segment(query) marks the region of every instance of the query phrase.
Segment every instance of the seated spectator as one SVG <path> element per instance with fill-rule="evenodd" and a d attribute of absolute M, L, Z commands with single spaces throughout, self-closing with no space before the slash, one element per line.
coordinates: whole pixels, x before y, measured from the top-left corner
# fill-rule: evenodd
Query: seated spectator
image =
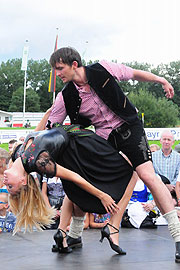
<path fill-rule="evenodd" d="M 152 153 L 156 151 L 160 150 L 160 146 L 156 144 L 151 144 L 150 147 L 150 149 Z"/>
<path fill-rule="evenodd" d="M 4 172 L 7 168 L 8 163 L 10 159 L 10 154 L 5 149 L 1 148 L 0 149 L 0 174 L 4 174 Z"/>
<path fill-rule="evenodd" d="M 3 183 L 4 175 L 4 171 L 7 169 L 8 163 L 10 159 L 10 154 L 4 149 L 0 148 L 0 191 L 3 192 L 3 190 L 7 190 L 6 186 Z"/>
<path fill-rule="evenodd" d="M 172 146 L 174 143 L 174 136 L 170 131 L 166 130 L 162 133 L 161 137 L 160 142 L 162 146 L 162 149 L 158 151 L 152 153 L 152 157 L 154 169 L 157 174 L 162 175 L 169 179 L 170 183 L 169 185 L 166 185 L 168 188 L 170 192 L 174 192 L 175 190 L 176 181 L 180 170 L 180 156 L 176 151 L 172 150 Z"/>
<path fill-rule="evenodd" d="M 22 136 L 19 138 L 19 142 L 20 140 L 23 144 L 25 139 L 25 138 L 26 137 Z"/>
<path fill-rule="evenodd" d="M 15 139 L 13 139 L 9 141 L 8 144 L 9 153 L 11 154 L 13 152 L 13 148 L 14 144 L 18 141 Z"/>
<path fill-rule="evenodd" d="M 7 191 L 7 189 L 6 185 L 3 184 L 4 177 L 1 173 L 0 176 L 0 193 L 3 193 Z"/>
<path fill-rule="evenodd" d="M 168 178 L 163 175 L 159 174 L 160 177 L 163 182 L 167 187 L 169 190 L 169 186 L 171 186 L 171 184 Z M 176 194 L 174 189 L 172 189 L 171 194 L 173 200 L 174 206 L 177 206 L 177 199 Z M 157 151 L 161 149 L 160 148 L 158 145 L 154 144 L 153 143 L 150 147 L 152 153 Z"/>
<path fill-rule="evenodd" d="M 4 193 L 0 193 L 0 232 L 11 232 L 13 231 L 15 226 L 16 220 L 15 216 L 9 211 L 8 210 L 9 205 L 8 204 L 8 193 L 6 192 L 2 192 Z"/>
<path fill-rule="evenodd" d="M 89 214 L 89 227 L 91 228 L 95 228 L 95 229 L 104 227 L 109 221 L 110 219 L 110 214 L 108 213 L 104 214 L 90 213 Z"/>
<path fill-rule="evenodd" d="M 61 180 L 57 177 L 49 178 L 43 177 L 42 184 L 42 194 L 46 204 L 49 207 L 54 206 L 57 210 L 57 214 L 55 219 L 55 223 L 51 225 L 50 229 L 57 229 L 59 224 L 60 218 L 60 211 L 63 201 L 65 195 L 62 184 Z"/>
<path fill-rule="evenodd" d="M 122 219 L 121 226 L 121 227 L 136 228 L 158 228 L 156 227 L 154 218 L 157 216 L 156 213 L 152 212 L 155 206 L 155 203 L 152 197 L 150 192 L 146 186 L 141 179 L 138 179 L 129 203 L 125 212 Z"/>

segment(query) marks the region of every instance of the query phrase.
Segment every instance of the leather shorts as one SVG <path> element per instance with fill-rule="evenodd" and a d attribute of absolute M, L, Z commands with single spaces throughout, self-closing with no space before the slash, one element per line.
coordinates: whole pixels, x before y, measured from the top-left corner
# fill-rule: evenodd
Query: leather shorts
<path fill-rule="evenodd" d="M 136 121 L 135 123 L 131 124 L 125 123 L 123 124 L 119 127 L 113 130 L 110 134 L 108 140 L 113 147 L 119 151 L 123 152 L 128 158 L 131 162 L 133 166 L 134 169 L 138 166 L 148 161 L 152 161 L 152 156 L 149 147 L 144 129 L 140 121 Z"/>

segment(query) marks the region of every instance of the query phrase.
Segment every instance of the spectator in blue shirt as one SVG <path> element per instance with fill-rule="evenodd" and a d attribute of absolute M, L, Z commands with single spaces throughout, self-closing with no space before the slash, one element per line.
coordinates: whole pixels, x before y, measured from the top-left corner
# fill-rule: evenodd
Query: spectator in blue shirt
<path fill-rule="evenodd" d="M 169 185 L 166 185 L 168 188 L 170 192 L 174 192 L 175 190 L 176 181 L 180 170 L 180 155 L 176 151 L 172 150 L 172 146 L 174 143 L 174 136 L 169 130 L 165 130 L 162 134 L 161 137 L 160 142 L 162 146 L 162 149 L 158 151 L 152 153 L 152 157 L 154 169 L 157 174 L 162 175 L 169 179 L 170 183 Z"/>
<path fill-rule="evenodd" d="M 16 221 L 16 217 L 9 211 L 8 210 L 9 205 L 8 204 L 8 193 L 6 192 L 2 193 L 1 191 L 0 196 L 0 232 L 12 232 L 15 226 Z"/>

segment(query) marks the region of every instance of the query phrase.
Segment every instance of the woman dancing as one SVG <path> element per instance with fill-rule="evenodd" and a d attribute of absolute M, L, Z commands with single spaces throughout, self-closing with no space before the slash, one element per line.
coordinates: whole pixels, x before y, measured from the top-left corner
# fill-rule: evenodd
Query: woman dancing
<path fill-rule="evenodd" d="M 89 130 L 82 129 L 78 126 L 61 126 L 55 127 L 49 130 L 37 131 L 43 129 L 49 114 L 49 110 L 36 129 L 34 133 L 28 135 L 23 145 L 17 147 L 12 158 L 14 162 L 11 167 L 4 172 L 4 182 L 10 194 L 10 199 L 11 209 L 17 217 L 17 221 L 14 233 L 16 233 L 22 226 L 31 231 L 34 225 L 39 229 L 52 223 L 52 219 L 55 214 L 55 210 L 46 207 L 41 194 L 35 181 L 30 173 L 34 171 L 47 177 L 61 177 L 64 190 L 68 198 L 63 203 L 64 214 L 62 213 L 61 217 L 60 228 L 54 237 L 60 252 L 70 252 L 71 250 L 67 245 L 65 237 L 66 220 L 63 216 L 71 215 L 72 210 L 70 200 L 85 212 L 94 212 L 103 214 L 109 211 L 112 215 L 110 224 L 105 226 L 102 231 L 102 239 L 107 238 L 113 250 L 120 254 L 126 254 L 118 245 L 118 236 L 121 213 L 123 213 L 133 190 L 136 176 L 133 173 L 133 169 L 129 164 L 108 142 Z M 125 200 L 123 200 L 123 193 L 129 193 Z M 115 232 L 118 235 L 114 236 Z"/>

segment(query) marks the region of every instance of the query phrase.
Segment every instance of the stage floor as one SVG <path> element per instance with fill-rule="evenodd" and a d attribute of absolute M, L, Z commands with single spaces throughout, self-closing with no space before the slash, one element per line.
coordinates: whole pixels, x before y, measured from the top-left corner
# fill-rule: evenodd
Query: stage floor
<path fill-rule="evenodd" d="M 98 270 L 110 269 L 121 270 L 149 270 L 153 269 L 157 270 L 166 269 L 171 270 L 180 269 L 180 264 L 175 263 L 174 259 L 175 253 L 175 246 L 166 226 L 158 226 L 158 229 L 142 229 L 138 230 L 134 229 L 120 229 L 120 246 L 127 251 L 127 255 L 122 256 L 118 255 L 110 249 L 107 239 L 104 239 L 103 243 L 99 243 L 100 235 L 100 230 L 90 229 L 83 231 L 83 249 L 76 249 L 70 254 L 60 254 L 51 252 L 51 247 L 53 243 L 53 235 L 55 231 L 49 230 L 41 232 L 25 233 L 27 234 L 19 233 L 14 236 L 8 233 L 0 233 L 0 269 L 5 270 L 66 270 L 89 270 L 93 269 Z"/>

